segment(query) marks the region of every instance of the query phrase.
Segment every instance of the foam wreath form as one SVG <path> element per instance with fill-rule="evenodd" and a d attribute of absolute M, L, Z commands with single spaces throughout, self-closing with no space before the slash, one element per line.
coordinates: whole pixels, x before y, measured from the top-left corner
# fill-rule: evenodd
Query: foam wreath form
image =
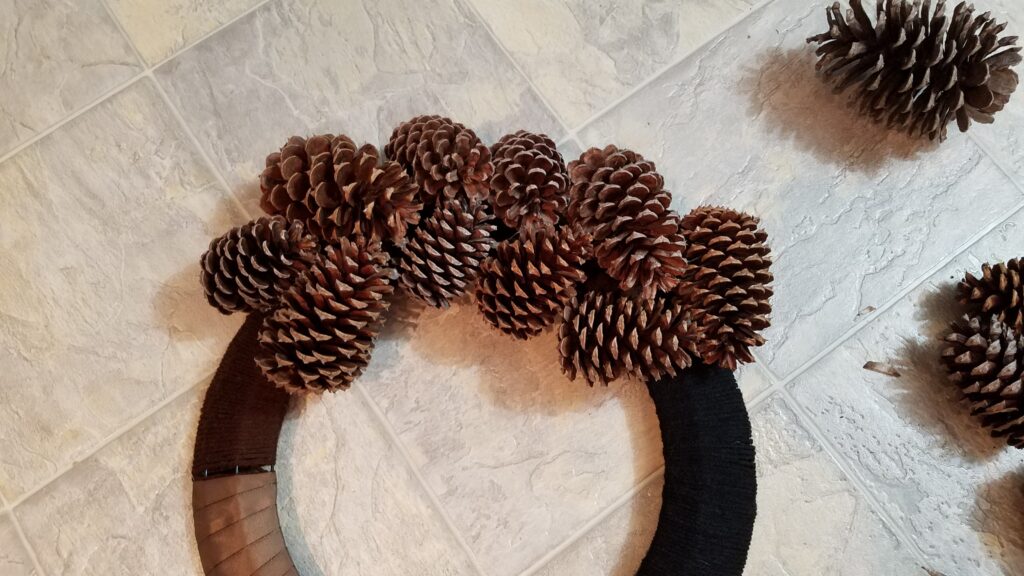
<path fill-rule="evenodd" d="M 697 364 L 677 376 L 647 383 L 660 421 L 665 461 L 665 479 L 659 523 L 650 548 L 637 573 L 641 576 L 741 575 L 745 564 L 756 512 L 756 475 L 749 417 L 731 370 Z M 196 539 L 204 574 L 222 576 L 295 576 L 299 574 L 287 549 L 277 513 L 275 464 L 278 438 L 291 396 L 266 380 L 254 361 L 261 315 L 251 313 L 231 343 L 205 397 L 196 439 L 193 463 L 193 514 Z"/>

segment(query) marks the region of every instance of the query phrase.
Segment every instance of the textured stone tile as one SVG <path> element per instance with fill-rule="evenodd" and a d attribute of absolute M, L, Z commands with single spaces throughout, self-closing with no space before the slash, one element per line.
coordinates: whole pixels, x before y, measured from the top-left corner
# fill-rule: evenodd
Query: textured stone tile
<path fill-rule="evenodd" d="M 591 116 L 722 30 L 735 19 L 750 10 L 756 0 L 629 0 L 610 3 L 581 0 L 529 0 L 521 2 L 505 2 L 501 0 L 471 0 L 497 36 L 559 115 L 572 126 L 578 126 Z"/>
<path fill-rule="evenodd" d="M 19 519 L 44 571 L 48 574 L 77 575 L 142 574 L 202 574 L 192 526 L 190 465 L 204 386 L 186 393 L 122 436 L 82 462 L 16 508 Z"/>
<path fill-rule="evenodd" d="M 279 451 L 280 507 L 287 543 L 301 574 L 368 574 L 386 576 L 403 576 L 409 574 L 441 574 L 450 576 L 476 574 L 468 557 L 429 500 L 399 451 L 382 433 L 380 425 L 359 393 L 354 392 L 311 399 L 293 408 L 292 417 L 287 421 Z"/>
<path fill-rule="evenodd" d="M 557 338 L 553 331 L 523 343 L 503 336 L 484 323 L 473 304 L 463 303 L 446 312 L 413 308 L 405 324 L 397 324 L 378 345 L 370 368 L 361 381 L 386 414 L 428 482 L 488 573 L 494 576 L 517 574 L 531 565 L 661 465 L 661 447 L 654 406 L 640 382 L 620 383 L 607 388 L 589 388 L 583 381 L 569 382 L 558 370 Z"/>
<path fill-rule="evenodd" d="M 33 576 L 37 574 L 28 553 L 19 538 L 9 514 L 2 514 L 0 518 L 0 573 L 9 576 Z"/>
<path fill-rule="evenodd" d="M 640 382 L 621 382 L 606 388 L 588 388 L 584 383 L 568 381 L 559 371 L 556 334 L 552 331 L 524 343 L 505 337 L 486 325 L 470 301 L 443 312 L 408 304 L 400 306 L 398 327 L 392 327 L 376 349 L 371 367 L 361 380 L 383 410 L 485 568 L 491 574 L 515 574 L 526 569 L 662 464 L 660 435 L 652 401 Z M 748 400 L 770 386 L 768 376 L 756 366 L 747 366 L 736 376 Z"/>
<path fill-rule="evenodd" d="M 53 0 L 37 0 L 28 2 L 16 0 L 0 0 L 0 38 L 5 39 L 0 45 L 0 154 L 27 140 L 141 71 L 141 66 L 99 0 L 83 0 L 72 2 Z"/>
<path fill-rule="evenodd" d="M 1024 117 L 1024 90 L 1018 89 L 1017 93 L 1013 96 L 1005 109 L 996 114 L 994 123 L 990 125 L 973 124 L 970 130 L 970 134 L 985 144 L 986 148 L 1013 170 L 1018 182 L 1024 182 Z M 983 3 L 976 3 L 976 7 L 981 11 L 991 11 L 999 20 L 1008 22 L 1007 35 L 1024 35 L 1024 4 L 1013 0 L 990 0 Z M 1018 74 L 1024 73 L 1024 69 L 1018 65 L 1017 70 Z"/>
<path fill-rule="evenodd" d="M 758 454 L 758 517 L 745 573 L 750 576 L 791 576 L 901 574 L 916 574 L 916 565 L 912 558 L 853 488 L 836 466 L 787 407 L 780 400 L 774 399 L 751 415 Z M 544 567 L 539 575 L 584 574 L 626 576 L 634 574 L 649 546 L 660 510 L 662 482 L 660 478 Z"/>
<path fill-rule="evenodd" d="M 1024 248 L 1024 215 L 1018 213 L 961 255 L 797 379 L 792 386 L 794 396 L 809 411 L 823 433 L 856 468 L 876 497 L 906 529 L 939 572 L 966 576 L 1001 573 L 1024 573 L 1024 534 L 1016 512 L 1024 503 L 1019 483 L 1008 476 L 1019 471 L 1021 454 L 992 439 L 967 413 L 938 361 L 948 324 L 961 313 L 955 302 L 955 283 L 966 270 L 978 271 L 982 262 L 1019 256 Z M 868 360 L 890 363 L 902 375 L 898 379 L 861 369 Z"/>
<path fill-rule="evenodd" d="M 314 400 L 294 411 L 283 433 L 279 466 L 279 508 L 288 546 L 303 574 L 379 574 L 383 576 L 414 573 L 455 575 L 472 573 L 465 554 L 433 509 L 399 453 L 389 444 L 365 402 L 355 393 Z M 198 416 L 205 386 L 189 392 L 72 469 L 16 509 L 47 574 L 201 574 L 192 527 L 190 465 Z"/>
<path fill-rule="evenodd" d="M 923 574 L 912 555 L 886 526 L 789 408 L 778 397 L 774 397 L 753 415 L 752 420 L 758 467 L 758 514 L 746 572 L 750 576 L 786 575 L 791 576 L 814 576 L 821 575 L 866 576 L 878 574 Z"/>
<path fill-rule="evenodd" d="M 452 0 L 431 0 L 419 3 L 413 11 L 401 0 L 342 2 L 299 1 L 269 3 L 156 72 L 200 140 L 234 187 L 244 183 L 254 190 L 266 154 L 279 148 L 290 135 L 327 131 L 347 133 L 356 139 L 384 145 L 395 125 L 417 114 L 445 113 L 473 128 L 488 142 L 519 128 L 548 132 L 557 141 L 564 132 L 468 8 Z"/>
<path fill-rule="evenodd" d="M 92 448 L 158 402 L 209 374 L 238 320 L 224 318 L 207 307 L 198 282 L 198 259 L 211 238 L 242 218 L 202 161 L 148 80 L 141 81 L 0 165 L 0 215 L 0 271 L 0 360 L 5 376 L 0 381 L 0 490 L 11 502 L 88 453 Z"/>
<path fill-rule="evenodd" d="M 172 55 L 179 50 L 209 33 L 258 4 L 260 0 L 108 0 L 111 9 L 119 20 L 135 47 L 149 64 L 154 64 Z"/>
<path fill-rule="evenodd" d="M 634 576 L 648 550 L 655 531 L 660 510 L 664 478 L 660 476 L 638 492 L 631 501 L 624 505 L 545 565 L 536 576 L 560 576 L 568 574 L 577 574 L 619 576 Z"/>
<path fill-rule="evenodd" d="M 584 145 L 602 145 L 611 142 L 634 149 L 657 161 L 681 211 L 705 202 L 720 203 L 761 215 L 777 258 L 773 327 L 766 335 L 769 343 L 760 353 L 775 373 L 784 378 L 849 329 L 866 312 L 883 303 L 1021 200 L 1019 192 L 971 141 L 956 134 L 935 150 L 886 132 L 856 116 L 814 76 L 813 52 L 805 46 L 805 37 L 823 29 L 825 12 L 819 5 L 798 0 L 779 0 L 756 12 L 580 133 Z"/>

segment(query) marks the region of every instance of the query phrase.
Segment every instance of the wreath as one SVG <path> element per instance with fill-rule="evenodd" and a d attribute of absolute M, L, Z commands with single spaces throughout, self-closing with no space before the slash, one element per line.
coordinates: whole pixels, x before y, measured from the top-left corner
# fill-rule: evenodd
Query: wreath
<path fill-rule="evenodd" d="M 596 386 L 627 376 L 646 382 L 660 421 L 665 457 L 665 483 L 658 529 L 638 575 L 741 574 L 753 530 L 756 485 L 750 423 L 732 371 L 741 363 L 755 361 L 750 349 L 765 343 L 760 333 L 769 323 L 772 274 L 767 237 L 756 217 L 723 207 L 702 206 L 682 217 L 671 208 L 672 197 L 653 162 L 632 151 L 614 146 L 590 149 L 567 166 L 550 137 L 523 131 L 508 134 L 487 148 L 472 130 L 443 116 L 419 116 L 396 127 L 383 151 L 340 134 L 293 138 L 268 157 L 260 179 L 262 216 L 215 239 L 201 259 L 201 278 L 209 303 L 224 314 L 240 312 L 249 315 L 230 345 L 205 397 L 193 458 L 193 508 L 196 540 L 206 575 L 296 575 L 277 516 L 275 467 L 278 438 L 291 396 L 346 390 L 366 367 L 397 288 L 431 306 L 446 307 L 470 294 L 487 323 L 513 338 L 528 339 L 558 324 L 558 352 L 564 374 Z"/>

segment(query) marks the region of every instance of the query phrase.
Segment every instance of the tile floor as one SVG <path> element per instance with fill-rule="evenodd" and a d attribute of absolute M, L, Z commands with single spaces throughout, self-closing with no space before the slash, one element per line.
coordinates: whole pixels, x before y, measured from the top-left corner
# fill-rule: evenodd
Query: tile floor
<path fill-rule="evenodd" d="M 0 0 L 0 437 L 0 575 L 198 574 L 191 535 L 187 468 L 201 394 L 239 320 L 209 311 L 196 281 L 197 259 L 211 237 L 255 214 L 256 178 L 263 157 L 291 134 L 333 130 L 381 144 L 395 123 L 416 113 L 439 112 L 473 125 L 487 142 L 520 127 L 549 133 L 569 156 L 612 141 L 656 158 L 681 211 L 707 201 L 760 213 L 777 253 L 774 325 L 757 364 L 739 374 L 753 417 L 759 464 L 759 510 L 748 575 L 1024 574 L 1024 457 L 987 438 L 966 417 L 935 362 L 955 279 L 984 261 L 1019 256 L 1024 247 L 1024 99 L 1016 99 L 994 124 L 928 147 L 868 125 L 849 112 L 816 80 L 804 38 L 822 29 L 823 9 L 805 0 L 520 0 L 226 0 Z M 410 322 L 389 328 L 368 372 L 352 392 L 297 405 L 283 435 L 281 512 L 293 555 L 305 574 L 632 575 L 653 532 L 659 501 L 661 463 L 654 410 L 637 382 L 591 390 L 565 381 L 557 370 L 552 333 L 521 345 L 491 332 L 468 306 L 443 312 L 413 308 Z M 1011 0 L 980 0 L 1016 26 L 1024 26 L 1024 6 Z M 868 360 L 892 362 L 903 375 L 893 379 L 860 368 Z"/>

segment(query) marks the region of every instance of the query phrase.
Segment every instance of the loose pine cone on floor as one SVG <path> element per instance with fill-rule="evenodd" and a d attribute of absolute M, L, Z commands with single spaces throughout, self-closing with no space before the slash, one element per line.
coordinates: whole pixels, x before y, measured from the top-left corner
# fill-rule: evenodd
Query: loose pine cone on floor
<path fill-rule="evenodd" d="M 419 186 L 423 202 L 430 204 L 459 196 L 474 200 L 487 198 L 488 182 L 494 170 L 489 150 L 472 130 L 448 118 L 433 115 L 416 117 L 396 127 L 385 149 L 386 157 L 397 162 L 411 174 Z"/>
<path fill-rule="evenodd" d="M 962 322 L 954 323 L 952 331 L 945 339 L 946 346 L 941 355 L 951 379 L 960 389 L 970 406 L 972 414 L 979 417 L 983 425 L 991 429 L 993 436 L 1006 438 L 1008 443 L 1018 448 L 1024 448 L 1024 414 L 1021 403 L 1022 377 L 1024 370 L 1024 337 L 992 316 L 985 320 L 980 317 L 965 316 Z"/>
<path fill-rule="evenodd" d="M 839 93 L 853 87 L 852 102 L 874 120 L 913 135 L 926 135 L 931 139 L 945 139 L 948 124 L 955 119 L 961 131 L 966 131 L 972 121 L 991 123 L 995 113 L 1003 109 L 1018 84 L 1018 76 L 1011 68 L 1021 61 L 1016 36 L 1000 36 L 1007 25 L 997 23 L 990 13 L 976 15 L 972 5 L 962 2 L 948 15 L 945 0 L 930 1 L 888 0 L 878 1 L 874 19 L 870 18 L 859 0 L 849 0 L 850 8 L 845 17 L 838 2 L 826 9 L 829 31 L 809 38 L 808 42 L 818 43 L 818 69 Z"/>
<path fill-rule="evenodd" d="M 765 339 L 758 333 L 770 325 L 772 282 L 770 250 L 766 243 L 767 235 L 759 226 L 759 218 L 725 208 L 703 206 L 694 210 L 683 219 L 682 227 L 688 246 L 686 254 L 689 265 L 677 291 L 682 301 L 693 308 L 694 320 L 699 324 L 703 337 L 700 347 L 701 358 L 706 362 L 735 370 L 738 362 L 754 362 L 750 348 L 762 345 Z"/>
<path fill-rule="evenodd" d="M 998 319 L 1020 333 L 1024 327 L 1024 284 L 1021 277 L 1024 260 L 1014 259 L 994 265 L 984 263 L 980 279 L 969 273 L 957 286 L 961 302 L 969 306 L 972 313 L 984 316 L 997 315 Z"/>
<path fill-rule="evenodd" d="M 484 202 L 457 198 L 448 200 L 436 207 L 431 216 L 422 221 L 401 251 L 398 261 L 400 283 L 407 291 L 434 307 L 447 307 L 452 300 L 466 293 L 495 244 L 492 234 L 496 228 Z"/>
<path fill-rule="evenodd" d="M 592 235 L 597 259 L 602 268 L 619 282 L 620 288 L 625 291 L 636 290 L 645 298 L 651 298 L 658 290 L 669 291 L 675 287 L 686 266 L 684 239 L 680 232 L 678 215 L 670 208 L 671 194 L 664 189 L 664 180 L 653 164 L 634 152 L 610 146 L 603 149 L 591 148 L 569 166 L 572 183 L 568 213 L 570 223 Z"/>
<path fill-rule="evenodd" d="M 522 232 L 520 236 L 500 243 L 493 254 L 483 264 L 476 290 L 478 308 L 489 323 L 503 332 L 524 339 L 537 335 L 558 318 L 568 300 L 575 294 L 576 287 L 585 277 L 583 266 L 590 253 L 589 238 L 575 233 L 569 228 L 560 229 L 539 228 L 535 230 Z"/>
<path fill-rule="evenodd" d="M 282 216 L 264 217 L 235 228 L 213 240 L 201 259 L 201 280 L 208 302 L 224 314 L 265 310 L 274 305 L 282 292 L 290 286 L 295 276 L 304 270 L 313 258 L 314 239 L 306 234 L 302 222 L 287 222 Z"/>
<path fill-rule="evenodd" d="M 553 141 L 545 135 L 520 130 L 502 137 L 491 149 L 495 169 L 490 184 L 492 192 L 491 201 L 496 216 L 512 229 L 554 226 L 567 206 L 569 179 L 565 164 Z"/>
<path fill-rule="evenodd" d="M 626 374 L 649 379 L 659 379 L 690 366 L 700 338 L 697 328 L 690 320 L 688 313 L 681 303 L 662 297 L 651 300 L 637 300 L 613 291 L 594 290 L 574 297 L 564 309 L 562 322 L 559 329 L 559 347 L 562 369 L 573 381 L 580 373 L 591 386 L 597 383 L 606 384 Z"/>
<path fill-rule="evenodd" d="M 332 242 L 340 237 L 361 238 L 366 242 L 400 241 L 405 237 L 408 227 L 417 223 L 422 205 L 419 201 L 416 186 L 398 163 L 381 160 L 378 148 L 368 144 L 358 148 L 349 137 L 329 135 L 317 135 L 308 140 L 292 137 L 282 150 L 269 156 L 261 180 L 262 197 L 261 206 L 271 214 L 285 214 L 289 219 L 304 221 L 311 233 Z"/>
<path fill-rule="evenodd" d="M 291 393 L 317 393 L 347 389 L 368 363 L 371 351 L 389 305 L 388 298 L 393 291 L 386 255 L 375 245 L 364 246 L 343 237 L 338 244 L 326 247 L 320 258 L 298 277 L 293 285 L 282 297 L 280 306 L 265 319 L 259 335 L 260 348 L 256 361 L 268 379 Z"/>

